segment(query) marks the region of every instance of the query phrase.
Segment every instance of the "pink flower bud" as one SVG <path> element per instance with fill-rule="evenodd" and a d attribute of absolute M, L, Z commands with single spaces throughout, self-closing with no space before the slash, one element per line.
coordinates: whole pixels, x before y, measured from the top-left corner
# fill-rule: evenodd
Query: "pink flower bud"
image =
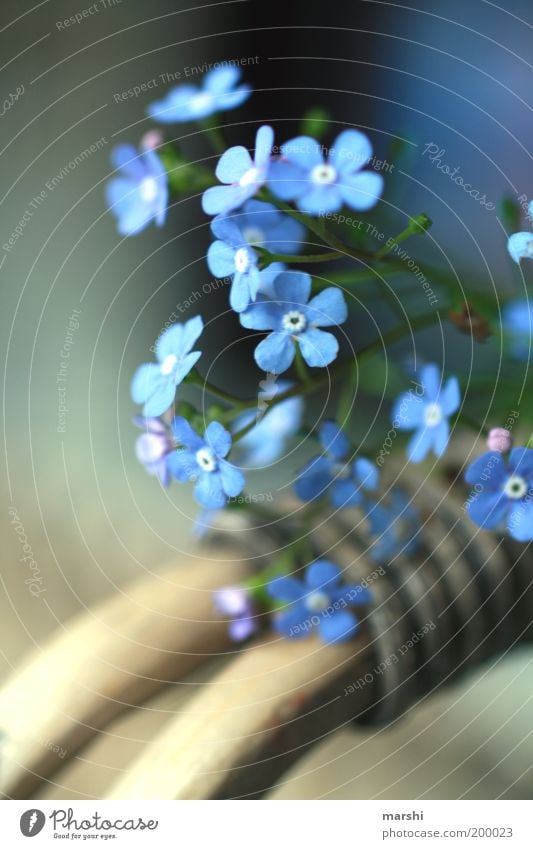
<path fill-rule="evenodd" d="M 510 450 L 512 443 L 512 438 L 510 433 L 507 429 L 498 427 L 490 430 L 487 439 L 487 445 L 489 450 L 504 453 Z"/>
<path fill-rule="evenodd" d="M 142 136 L 140 144 L 143 149 L 146 150 L 154 149 L 158 147 L 162 144 L 163 140 L 163 134 L 158 130 L 154 129 L 147 132 Z"/>

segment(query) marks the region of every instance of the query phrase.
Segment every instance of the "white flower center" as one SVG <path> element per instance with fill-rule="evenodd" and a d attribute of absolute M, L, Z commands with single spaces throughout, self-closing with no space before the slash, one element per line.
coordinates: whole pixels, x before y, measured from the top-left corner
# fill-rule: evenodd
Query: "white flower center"
<path fill-rule="evenodd" d="M 443 418 L 443 414 L 442 409 L 440 405 L 436 403 L 431 403 L 426 406 L 424 413 L 425 424 L 430 427 L 434 427 L 441 423 Z"/>
<path fill-rule="evenodd" d="M 200 92 L 191 98 L 190 105 L 193 110 L 198 110 L 202 109 L 211 104 L 212 100 L 212 95 L 207 92 Z"/>
<path fill-rule="evenodd" d="M 330 602 L 330 597 L 325 592 L 319 591 L 315 591 L 307 596 L 305 603 L 306 606 L 309 611 L 314 613 L 318 613 L 326 609 Z"/>
<path fill-rule="evenodd" d="M 249 251 L 244 247 L 238 249 L 235 254 L 234 259 L 235 267 L 237 272 L 244 273 L 248 270 L 251 264 L 252 260 Z"/>
<path fill-rule="evenodd" d="M 212 450 L 206 447 L 202 447 L 196 453 L 196 460 L 204 472 L 213 472 L 217 467 L 217 463 L 216 458 Z"/>
<path fill-rule="evenodd" d="M 161 364 L 160 369 L 162 374 L 166 376 L 171 374 L 176 365 L 178 361 L 177 355 L 172 354 L 168 354 L 165 358 Z"/>
<path fill-rule="evenodd" d="M 312 170 L 310 176 L 313 183 L 321 185 L 326 185 L 335 182 L 337 175 L 337 171 L 332 165 L 325 163 L 314 166 Z"/>
<path fill-rule="evenodd" d="M 291 333 L 300 333 L 306 328 L 306 319 L 303 313 L 297 310 L 291 310 L 284 315 L 282 319 L 282 325 L 283 329 Z"/>
<path fill-rule="evenodd" d="M 524 478 L 518 475 L 512 475 L 507 480 L 504 487 L 504 492 L 508 498 L 517 500 L 523 498 L 526 494 L 528 490 L 528 485 Z"/>
<path fill-rule="evenodd" d="M 241 177 L 238 182 L 239 187 L 247 187 L 254 183 L 258 182 L 260 177 L 260 173 L 259 169 L 254 166 L 247 170 Z"/>
<path fill-rule="evenodd" d="M 351 473 L 351 469 L 349 464 L 345 464 L 338 462 L 332 464 L 332 471 L 335 477 L 342 480 L 350 477 Z"/>
<path fill-rule="evenodd" d="M 244 239 L 251 245 L 260 245 L 264 242 L 265 238 L 265 234 L 261 229 L 256 227 L 251 226 L 244 228 L 243 233 Z"/>
<path fill-rule="evenodd" d="M 158 194 L 158 185 L 156 179 L 153 177 L 145 177 L 141 182 L 139 186 L 139 191 L 141 198 L 146 204 L 154 201 Z"/>

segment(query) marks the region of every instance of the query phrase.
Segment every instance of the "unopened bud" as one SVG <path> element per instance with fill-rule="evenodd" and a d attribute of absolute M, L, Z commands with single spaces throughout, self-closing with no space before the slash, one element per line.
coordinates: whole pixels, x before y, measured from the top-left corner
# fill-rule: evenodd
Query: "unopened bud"
<path fill-rule="evenodd" d="M 143 150 L 152 150 L 159 147 L 163 142 L 163 134 L 158 130 L 154 129 L 147 132 L 142 136 L 140 143 Z"/>
<path fill-rule="evenodd" d="M 506 428 L 499 428 L 490 429 L 487 440 L 487 445 L 489 450 L 501 453 L 505 453 L 510 450 L 512 443 L 512 438 L 510 433 Z"/>

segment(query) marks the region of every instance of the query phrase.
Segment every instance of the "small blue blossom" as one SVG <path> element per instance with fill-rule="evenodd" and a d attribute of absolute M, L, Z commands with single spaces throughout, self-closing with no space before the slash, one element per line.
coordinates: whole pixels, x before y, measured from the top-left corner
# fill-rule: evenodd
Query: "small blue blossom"
<path fill-rule="evenodd" d="M 224 153 L 218 163 L 215 173 L 218 180 L 225 185 L 210 187 L 204 193 L 202 199 L 202 206 L 205 213 L 209 215 L 216 215 L 236 209 L 255 194 L 267 180 L 270 158 L 274 137 L 273 129 L 269 125 L 264 125 L 257 130 L 256 138 L 255 155 L 253 161 L 246 147 L 236 146 L 229 149 Z"/>
<path fill-rule="evenodd" d="M 519 299 L 506 304 L 502 312 L 502 325 L 504 334 L 508 342 L 511 356 L 517 360 L 528 361 L 531 355 L 532 336 L 533 326 L 533 314 L 530 302 L 525 299 Z"/>
<path fill-rule="evenodd" d="M 135 451 L 137 458 L 145 467 L 149 474 L 157 476 L 164 486 L 168 486 L 170 479 L 170 475 L 167 465 L 167 456 L 172 451 L 174 444 L 169 430 L 159 418 L 136 416 L 133 420 L 136 426 L 146 431 L 136 439 Z"/>
<path fill-rule="evenodd" d="M 369 553 L 373 560 L 383 563 L 391 560 L 398 554 L 408 555 L 414 553 L 418 546 L 418 533 L 421 521 L 419 512 L 412 504 L 407 495 L 396 486 L 390 492 L 388 505 L 376 504 L 370 504 L 367 517 L 369 524 L 369 531 L 373 539 Z"/>
<path fill-rule="evenodd" d="M 302 243 L 305 233 L 305 227 L 298 221 L 279 210 L 274 205 L 251 198 L 243 207 L 241 211 L 235 213 L 233 217 L 248 244 L 260 246 L 273 253 L 295 254 L 300 252 L 302 248 Z"/>
<path fill-rule="evenodd" d="M 362 211 L 374 207 L 383 190 L 383 178 L 374 171 L 361 169 L 371 160 L 372 148 L 369 139 L 362 133 L 351 128 L 340 133 L 325 160 L 322 147 L 316 140 L 306 136 L 298 137 L 281 146 L 281 157 L 272 161 L 269 173 L 269 187 L 276 196 L 284 200 L 294 200 L 301 211 L 313 215 L 337 211 L 345 204 L 354 209 Z"/>
<path fill-rule="evenodd" d="M 505 529 L 515 539 L 521 542 L 533 541 L 533 449 L 518 447 L 511 451 L 507 461 L 500 452 L 487 452 L 472 463 L 466 471 L 465 478 L 472 487 L 472 491 L 467 501 L 467 511 L 474 524 L 486 529 Z"/>
<path fill-rule="evenodd" d="M 212 221 L 211 229 L 217 240 L 210 245 L 207 255 L 208 268 L 216 277 L 223 278 L 233 276 L 229 299 L 232 309 L 238 312 L 244 311 L 251 301 L 255 301 L 258 293 L 269 293 L 274 277 L 286 267 L 281 263 L 273 263 L 266 269 L 259 271 L 258 264 L 258 254 L 249 244 L 243 231 L 235 220 L 240 217 L 219 216 Z"/>
<path fill-rule="evenodd" d="M 513 260 L 518 264 L 522 258 L 533 259 L 533 232 L 519 232 L 509 237 L 507 245 L 508 251 Z M 528 215 L 530 221 L 533 217 L 533 200 L 528 205 Z"/>
<path fill-rule="evenodd" d="M 252 598 L 244 587 L 236 586 L 227 586 L 214 591 L 214 602 L 216 610 L 223 615 L 231 618 L 228 629 L 231 639 L 237 642 L 243 641 L 259 630 L 255 609 Z"/>
<path fill-rule="evenodd" d="M 235 497 L 240 494 L 245 484 L 245 480 L 241 471 L 224 459 L 229 453 L 232 441 L 230 433 L 218 422 L 210 422 L 202 438 L 183 417 L 175 417 L 172 428 L 176 441 L 182 447 L 171 453 L 168 458 L 168 466 L 172 475 L 180 481 L 195 481 L 194 494 L 198 503 L 211 510 L 219 509 L 225 505 L 228 497 Z"/>
<path fill-rule="evenodd" d="M 360 621 L 348 607 L 368 605 L 373 600 L 369 590 L 358 585 L 342 585 L 340 569 L 328 560 L 318 560 L 307 567 L 303 581 L 289 576 L 277 577 L 266 586 L 269 593 L 276 601 L 283 602 L 287 605 L 273 616 L 273 625 L 275 630 L 284 637 L 298 639 L 306 636 L 317 627 L 321 640 L 326 643 L 337 643 L 347 641 L 357 633 Z"/>
<path fill-rule="evenodd" d="M 275 299 L 258 301 L 240 315 L 240 323 L 246 328 L 261 331 L 273 331 L 256 347 L 254 355 L 257 363 L 264 371 L 279 374 L 287 370 L 293 362 L 297 344 L 305 361 L 311 367 L 326 367 L 336 358 L 339 346 L 335 336 L 318 328 L 339 325 L 347 319 L 347 306 L 342 292 L 336 287 L 325 289 L 309 301 L 311 290 L 311 278 L 306 272 L 288 271 L 280 274 L 275 278 L 273 286 Z"/>
<path fill-rule="evenodd" d="M 185 84 L 172 88 L 163 99 L 150 104 L 147 110 L 147 114 L 156 121 L 167 124 L 200 120 L 221 111 L 226 111 L 237 107 L 247 100 L 251 93 L 251 87 L 246 84 L 236 86 L 242 74 L 241 69 L 233 67 L 215 69 L 206 74 L 200 86 Z"/>
<path fill-rule="evenodd" d="M 307 502 L 313 501 L 328 495 L 333 506 L 337 508 L 351 507 L 362 504 L 365 492 L 375 491 L 379 482 L 379 473 L 376 465 L 366 458 L 353 459 L 354 453 L 349 441 L 335 421 L 325 421 L 320 428 L 319 435 L 324 453 L 310 460 L 299 473 L 294 485 L 295 491 L 299 498 Z"/>
<path fill-rule="evenodd" d="M 420 369 L 420 382 L 415 393 L 411 390 L 401 395 L 395 402 L 392 413 L 392 420 L 394 427 L 400 430 L 416 430 L 407 447 L 407 456 L 412 463 L 420 463 L 431 449 L 438 458 L 446 449 L 449 439 L 449 427 L 448 418 L 460 407 L 460 392 L 457 377 L 451 377 L 443 388 L 442 385 L 442 374 L 435 364 L 427 364 Z M 418 392 L 419 387 L 422 391 Z"/>
<path fill-rule="evenodd" d="M 156 363 L 145 363 L 138 368 L 132 380 L 131 393 L 134 402 L 144 404 L 143 414 L 149 417 L 158 416 L 165 412 L 173 403 L 176 387 L 182 382 L 201 356 L 201 352 L 191 350 L 203 331 L 203 321 L 199 315 L 185 323 L 172 325 L 160 336 L 155 345 Z"/>
<path fill-rule="evenodd" d="M 254 467 L 263 467 L 275 462 L 282 456 L 288 441 L 299 429 L 303 415 L 304 403 L 301 397 L 296 396 L 285 400 L 273 405 L 271 409 L 266 408 L 265 414 L 260 417 L 256 426 L 240 439 L 237 448 L 241 466 Z M 286 381 L 275 382 L 271 379 L 271 385 L 266 387 L 259 393 L 258 400 L 259 411 L 263 402 L 273 400 L 277 394 L 281 394 L 290 388 L 291 384 Z M 249 425 L 258 415 L 258 411 L 249 411 L 237 418 L 233 426 L 235 432 Z"/>
<path fill-rule="evenodd" d="M 111 179 L 106 186 L 106 198 L 108 206 L 117 219 L 117 226 L 120 234 L 126 236 L 134 235 L 141 231 L 153 220 L 159 226 L 163 225 L 166 215 L 168 200 L 168 180 L 166 171 L 155 150 L 145 149 L 139 153 L 131 145 L 121 144 L 114 148 L 111 154 L 111 160 L 114 167 L 121 172 L 121 176 Z"/>

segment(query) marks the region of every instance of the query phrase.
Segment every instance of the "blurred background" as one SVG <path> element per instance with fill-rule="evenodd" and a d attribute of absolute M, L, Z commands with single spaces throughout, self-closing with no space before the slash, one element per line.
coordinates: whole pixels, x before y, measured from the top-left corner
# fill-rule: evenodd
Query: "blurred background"
<path fill-rule="evenodd" d="M 381 221 L 390 236 L 402 229 L 406 216 L 426 212 L 434 222 L 430 237 L 412 251 L 456 270 L 459 280 L 474 279 L 487 295 L 524 292 L 527 281 L 506 256 L 506 230 L 499 213 L 501 197 L 531 196 L 531 4 L 526 0 L 504 2 L 413 0 L 407 5 L 369 0 L 332 4 L 305 1 L 275 5 L 249 0 L 194 5 L 176 0 L 100 0 L 80 24 L 61 24 L 90 3 L 47 0 L 36 5 L 4 0 L 1 13 L 3 113 L 0 118 L 2 167 L 1 332 L 4 368 L 2 477 L 2 594 L 0 675 L 6 679 L 27 652 L 39 649 L 49 634 L 131 580 L 192 549 L 192 502 L 184 487 L 163 491 L 135 460 L 129 380 L 138 363 L 152 358 L 149 349 L 168 317 L 176 310 L 191 318 L 187 299 L 211 279 L 204 258 L 211 236 L 197 196 L 174 204 L 161 231 L 151 227 L 136 238 L 121 240 L 103 199 L 111 148 L 121 140 L 135 144 L 152 123 L 144 114 L 153 92 L 122 98 L 116 96 L 161 75 L 181 79 L 206 63 L 248 56 L 243 73 L 255 92 L 242 109 L 222 115 L 228 142 L 252 145 L 258 124 L 271 123 L 280 142 L 297 134 L 306 109 L 323 105 L 332 116 L 323 140 L 328 144 L 346 125 L 361 128 L 371 137 L 377 159 L 392 161 Z M 275 797 L 389 798 L 529 798 L 532 791 L 531 654 L 523 650 L 428 702 L 387 734 L 343 731 L 331 737 L 304 759 Z M 223 383 L 237 366 L 243 396 L 257 381 L 250 342 L 240 339 L 236 317 L 228 313 L 226 291 L 219 289 L 202 298 L 201 313 L 212 321 L 211 350 L 214 377 Z M 501 348 L 497 334 L 475 353 L 470 339 L 450 327 L 445 351 L 429 332 L 421 337 L 421 350 L 468 376 L 476 357 L 497 374 Z M 166 129 L 192 157 L 213 168 L 216 161 L 203 134 L 186 124 Z M 10 507 L 16 511 L 38 567 L 39 595 L 28 592 L 29 569 L 12 526 Z M 459 172 L 493 206 L 491 210 L 457 186 L 428 156 L 427 145 L 437 145 L 443 162 Z M 363 314 L 352 329 L 365 341 L 369 323 Z M 87 148 L 92 152 L 73 168 L 68 165 Z M 382 304 L 367 306 L 381 323 Z M 22 233 L 11 246 L 8 240 L 20 222 Z M 409 310 L 424 309 L 419 292 Z M 173 84 L 160 81 L 157 98 Z M 479 397 L 486 415 L 491 399 Z"/>

